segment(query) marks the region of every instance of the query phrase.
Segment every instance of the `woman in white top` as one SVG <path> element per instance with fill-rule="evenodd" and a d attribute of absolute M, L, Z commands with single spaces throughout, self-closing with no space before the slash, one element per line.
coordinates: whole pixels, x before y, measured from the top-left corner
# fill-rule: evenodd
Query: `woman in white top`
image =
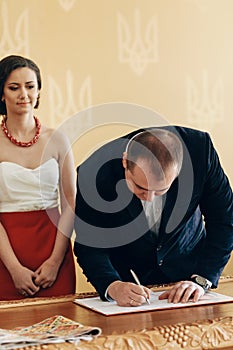
<path fill-rule="evenodd" d="M 42 296 L 45 297 L 71 294 L 75 292 L 75 269 L 70 239 L 73 229 L 75 193 L 75 174 L 71 148 L 68 141 L 64 135 L 41 124 L 38 118 L 34 114 L 34 109 L 38 108 L 41 86 L 41 79 L 40 70 L 34 62 L 27 58 L 11 54 L 0 61 L 0 113 L 3 117 L 0 130 L 0 270 L 0 300 L 8 300 Z"/>

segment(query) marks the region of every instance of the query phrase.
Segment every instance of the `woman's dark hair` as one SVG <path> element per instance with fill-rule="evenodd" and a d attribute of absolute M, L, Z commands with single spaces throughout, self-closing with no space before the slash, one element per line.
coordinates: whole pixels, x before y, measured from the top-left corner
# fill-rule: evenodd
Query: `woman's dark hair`
<path fill-rule="evenodd" d="M 5 102 L 3 101 L 2 100 L 3 91 L 5 83 L 8 77 L 11 73 L 13 71 L 16 69 L 25 67 L 29 68 L 35 72 L 37 78 L 38 88 L 40 92 L 42 84 L 41 80 L 41 76 L 40 71 L 37 65 L 31 60 L 27 58 L 17 55 L 9 55 L 1 60 L 0 63 L 0 114 L 3 115 L 7 114 Z M 38 98 L 36 104 L 34 108 L 38 108 L 39 104 L 39 99 L 40 95 L 38 95 Z"/>

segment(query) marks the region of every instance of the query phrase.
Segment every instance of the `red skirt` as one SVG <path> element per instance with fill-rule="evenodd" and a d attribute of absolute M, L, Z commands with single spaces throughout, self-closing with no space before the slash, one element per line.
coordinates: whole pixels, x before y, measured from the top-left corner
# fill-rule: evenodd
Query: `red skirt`
<path fill-rule="evenodd" d="M 22 265 L 34 271 L 51 255 L 55 242 L 57 230 L 57 225 L 60 215 L 57 208 L 53 208 L 48 210 L 33 211 L 27 212 L 20 212 L 0 213 L 0 221 L 7 233 L 12 247 L 18 259 Z M 62 264 L 60 267 L 57 278 L 53 285 L 51 287 L 44 289 L 40 289 L 39 292 L 34 295 L 34 297 L 47 297 L 58 296 L 75 293 L 75 287 L 76 283 L 75 274 L 75 267 L 71 244 L 70 242 Z M 0 300 L 10 300 L 21 299 L 25 298 L 16 290 L 9 272 L 0 259 Z"/>

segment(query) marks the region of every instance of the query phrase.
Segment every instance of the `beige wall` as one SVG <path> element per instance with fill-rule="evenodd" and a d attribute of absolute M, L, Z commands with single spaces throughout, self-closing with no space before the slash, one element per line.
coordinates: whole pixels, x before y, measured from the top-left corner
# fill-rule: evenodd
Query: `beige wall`
<path fill-rule="evenodd" d="M 57 127 L 87 107 L 116 102 L 128 103 L 146 107 L 159 113 L 171 124 L 180 124 L 205 130 L 211 133 L 213 141 L 218 150 L 224 169 L 233 184 L 233 165 L 232 158 L 233 100 L 232 96 L 233 86 L 233 4 L 232 0 L 69 0 L 0 0 L 0 57 L 13 53 L 25 55 L 36 61 L 40 67 L 43 77 L 43 85 L 40 108 L 37 113 L 41 120 L 51 126 Z M 78 116 L 75 130 L 73 126 L 67 131 L 71 132 L 76 165 L 96 146 L 135 127 L 134 117 L 118 115 L 113 113 L 106 122 L 100 118 L 94 126 L 92 115 L 86 115 L 85 123 Z M 79 278 L 78 290 L 85 290 L 87 286 L 84 279 Z M 232 263 L 228 263 L 225 273 L 233 273 Z M 78 124 L 81 120 L 83 126 L 80 130 Z M 143 112 L 140 124 L 144 123 Z"/>

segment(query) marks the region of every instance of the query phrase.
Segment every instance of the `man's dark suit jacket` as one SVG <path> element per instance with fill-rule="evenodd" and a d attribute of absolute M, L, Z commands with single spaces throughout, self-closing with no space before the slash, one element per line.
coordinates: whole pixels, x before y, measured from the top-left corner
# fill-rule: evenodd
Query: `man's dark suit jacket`
<path fill-rule="evenodd" d="M 163 209 L 158 237 L 149 227 L 140 200 L 130 192 L 125 181 L 125 175 L 122 163 L 122 155 L 130 138 L 141 130 L 136 131 L 108 143 L 92 154 L 77 170 L 77 189 L 75 226 L 76 236 L 74 251 L 78 261 L 84 273 L 103 299 L 105 299 L 105 292 L 110 283 L 116 280 L 129 281 L 133 282 L 129 269 L 134 269 L 142 284 L 146 285 L 150 284 L 174 282 L 191 278 L 191 274 L 198 274 L 210 280 L 215 288 L 223 269 L 229 259 L 233 245 L 233 197 L 229 182 L 220 164 L 218 156 L 208 133 L 188 128 L 177 126 L 164 127 L 177 134 L 183 143 L 184 157 L 182 168 L 178 177 L 173 183 L 167 194 L 163 196 Z"/>

